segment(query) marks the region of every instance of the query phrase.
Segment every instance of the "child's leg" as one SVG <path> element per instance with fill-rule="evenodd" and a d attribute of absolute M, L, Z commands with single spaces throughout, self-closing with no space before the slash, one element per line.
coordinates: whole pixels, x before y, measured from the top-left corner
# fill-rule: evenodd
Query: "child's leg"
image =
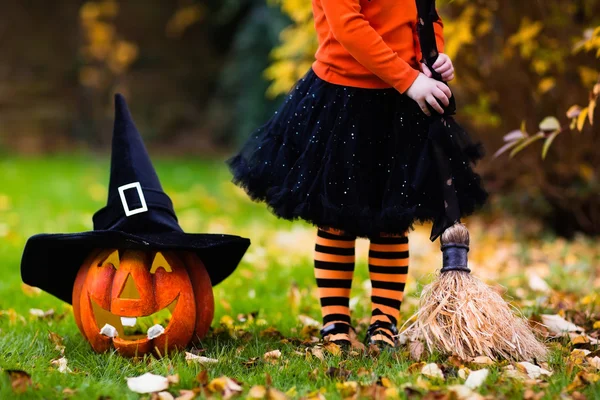
<path fill-rule="evenodd" d="M 348 235 L 340 230 L 319 228 L 317 235 L 315 253 L 315 274 L 321 306 L 324 327 L 322 331 L 323 336 L 329 336 L 329 340 L 337 342 L 349 342 L 348 332 L 351 325 L 349 302 L 355 262 L 355 243 L 356 237 Z"/>
<path fill-rule="evenodd" d="M 399 322 L 399 311 L 403 297 L 409 264 L 408 237 L 404 235 L 387 235 L 383 234 L 377 237 L 371 238 L 369 253 L 369 269 L 372 286 L 372 312 L 370 334 L 370 342 L 387 344 L 394 346 L 395 325 Z"/>

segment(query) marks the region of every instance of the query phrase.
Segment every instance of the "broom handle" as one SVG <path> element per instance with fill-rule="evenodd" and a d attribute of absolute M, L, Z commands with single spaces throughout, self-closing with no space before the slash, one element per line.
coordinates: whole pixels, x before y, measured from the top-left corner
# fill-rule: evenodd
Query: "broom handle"
<path fill-rule="evenodd" d="M 430 70 L 434 79 L 441 81 L 443 81 L 441 74 L 437 73 L 432 67 L 439 55 L 438 51 L 433 23 L 439 20 L 439 16 L 436 11 L 435 0 L 416 0 L 418 15 L 418 20 L 417 29 L 423 60 Z"/>

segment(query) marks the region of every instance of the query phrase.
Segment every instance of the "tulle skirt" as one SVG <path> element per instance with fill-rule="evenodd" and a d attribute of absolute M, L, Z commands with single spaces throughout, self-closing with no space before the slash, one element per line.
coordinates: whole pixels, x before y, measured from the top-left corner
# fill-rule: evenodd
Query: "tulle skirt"
<path fill-rule="evenodd" d="M 480 147 L 471 143 L 467 134 L 450 118 L 442 121 L 446 131 L 441 139 L 433 140 L 430 133 L 431 119 L 424 114 L 413 100 L 393 89 L 370 89 L 341 86 L 326 82 L 310 71 L 296 85 L 270 120 L 251 135 L 239 153 L 227 161 L 233 176 L 233 182 L 245 189 L 252 200 L 265 202 L 274 214 L 287 220 L 302 219 L 318 226 L 336 228 L 361 237 L 371 237 L 380 233 L 403 234 L 416 222 L 434 221 L 441 230 L 474 211 L 485 202 L 487 195 L 478 176 L 472 169 L 472 164 L 484 155 Z M 456 216 L 448 218 L 449 202 L 454 209 Z"/>

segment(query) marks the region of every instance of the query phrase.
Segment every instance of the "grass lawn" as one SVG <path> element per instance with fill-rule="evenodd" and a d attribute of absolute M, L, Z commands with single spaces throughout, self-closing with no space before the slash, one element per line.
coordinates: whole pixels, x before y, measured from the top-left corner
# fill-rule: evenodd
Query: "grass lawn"
<path fill-rule="evenodd" d="M 444 372 L 444 379 L 427 377 L 421 373 L 423 365 L 410 358 L 407 349 L 377 357 L 363 354 L 346 355 L 323 349 L 323 358 L 312 339 L 319 330 L 306 325 L 307 318 L 320 319 L 312 269 L 314 229 L 308 225 L 277 220 L 262 205 L 252 203 L 229 182 L 229 174 L 220 162 L 159 160 L 155 164 L 166 191 L 172 196 L 182 227 L 189 232 L 233 233 L 251 238 L 253 243 L 236 273 L 215 289 L 216 313 L 211 334 L 202 342 L 203 355 L 219 360 L 213 365 L 188 364 L 183 353 L 159 359 L 149 356 L 135 360 L 125 359 L 114 353 L 95 354 L 77 330 L 70 307 L 51 296 L 21 285 L 19 266 L 25 240 L 35 233 L 76 232 L 91 229 L 91 215 L 105 204 L 109 157 L 55 158 L 38 159 L 0 159 L 0 254 L 2 277 L 0 281 L 0 370 L 0 400 L 18 396 L 25 398 L 140 398 L 128 389 L 125 378 L 149 372 L 165 376 L 179 374 L 179 383 L 172 383 L 168 391 L 176 398 L 182 390 L 201 387 L 201 382 L 225 376 L 240 382 L 245 398 L 252 387 L 268 383 L 281 392 L 269 392 L 270 399 L 283 393 L 292 398 L 347 398 L 370 397 L 451 399 L 449 386 L 464 384 L 462 368 L 491 370 L 488 378 L 475 392 L 490 398 L 600 398 L 599 374 L 594 366 L 595 346 L 585 342 L 597 336 L 600 316 L 595 288 L 599 287 L 600 253 L 594 240 L 581 237 L 568 241 L 545 234 L 536 223 L 512 219 L 507 213 L 493 212 L 467 221 L 472 235 L 471 266 L 475 274 L 493 284 L 503 284 L 505 296 L 524 309 L 526 315 L 536 319 L 542 314 L 559 314 L 585 329 L 588 337 L 548 340 L 553 354 L 546 367 L 553 375 L 530 380 L 507 376 L 507 362 L 485 365 L 458 362 L 434 354 L 422 362 L 438 364 Z M 405 319 L 415 310 L 421 285 L 430 281 L 432 273 L 440 266 L 440 248 L 428 240 L 429 227 L 421 227 L 411 234 L 411 281 L 402 311 Z M 357 249 L 358 264 L 352 299 L 354 317 L 363 335 L 370 309 L 366 259 L 368 242 L 360 240 Z M 19 395 L 13 390 L 9 370 L 21 370 L 30 374 L 32 383 Z M 62 356 L 48 336 L 50 331 L 61 337 L 70 372 L 61 373 L 52 361 Z M 49 317 L 34 316 L 30 309 L 55 310 Z M 267 360 L 262 355 L 273 350 L 281 351 L 281 357 Z M 218 379 L 207 386 L 219 397 Z M 540 276 L 551 287 L 546 290 L 538 284 Z M 490 207 L 501 210 L 501 202 Z M 56 273 L 60 274 L 60 262 L 56 263 Z M 251 394 L 260 395 L 256 387 Z"/>

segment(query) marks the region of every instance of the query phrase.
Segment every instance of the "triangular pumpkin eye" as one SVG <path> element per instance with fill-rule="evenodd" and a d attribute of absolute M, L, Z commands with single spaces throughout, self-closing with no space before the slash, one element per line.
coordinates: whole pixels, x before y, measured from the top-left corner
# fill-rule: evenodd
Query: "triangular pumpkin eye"
<path fill-rule="evenodd" d="M 161 252 L 157 252 L 155 256 L 154 260 L 150 269 L 150 273 L 153 274 L 156 272 L 158 268 L 162 268 L 167 272 L 172 272 L 172 268 L 171 267 L 164 256 Z"/>
<path fill-rule="evenodd" d="M 114 250 L 97 266 L 102 267 L 107 266 L 109 265 L 116 269 L 118 269 L 120 265 L 120 259 L 118 250 Z"/>

